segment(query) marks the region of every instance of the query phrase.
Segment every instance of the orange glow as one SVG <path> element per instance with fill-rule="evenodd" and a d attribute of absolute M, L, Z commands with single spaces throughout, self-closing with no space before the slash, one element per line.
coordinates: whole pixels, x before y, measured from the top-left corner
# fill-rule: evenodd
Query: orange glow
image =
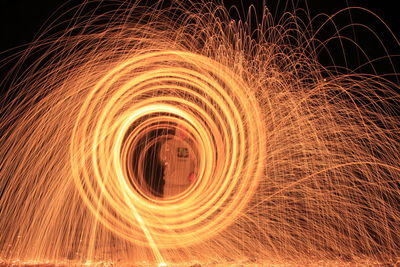
<path fill-rule="evenodd" d="M 207 240 L 230 225 L 243 210 L 254 193 L 257 185 L 262 176 L 261 171 L 264 167 L 260 158 L 264 158 L 265 136 L 264 124 L 255 98 L 249 94 L 248 88 L 243 81 L 237 79 L 229 69 L 206 57 L 182 51 L 158 51 L 130 59 L 110 71 L 92 90 L 82 106 L 73 131 L 70 153 L 75 181 L 86 204 L 95 215 L 97 220 L 109 229 L 125 239 L 143 246 L 150 242 L 153 249 L 187 246 Z M 128 150 L 123 153 L 125 136 L 130 126 L 144 117 L 153 115 L 160 119 L 157 115 L 166 113 L 172 116 L 161 116 L 164 121 L 176 122 L 184 126 L 192 133 L 199 144 L 200 166 L 198 183 L 186 193 L 170 200 L 149 198 L 146 192 L 134 191 L 127 181 L 129 176 L 125 168 Z M 145 121 L 129 134 L 134 137 L 146 134 L 154 120 Z M 113 91 L 115 81 L 124 80 L 125 73 L 139 73 L 125 84 L 121 84 Z M 257 117 L 252 127 L 245 128 L 245 124 Z M 151 72 L 140 73 L 137 69 L 151 69 Z M 187 64 L 186 68 L 173 67 Z M 161 89 L 162 95 L 156 96 Z M 233 198 L 234 193 L 240 196 Z"/>
<path fill-rule="evenodd" d="M 134 4 L 119 7 L 127 13 L 105 25 L 97 25 L 95 18 L 75 27 L 83 31 L 76 36 L 65 33 L 55 40 L 34 43 L 30 50 L 52 43 L 46 53 L 52 58 L 46 66 L 28 72 L 9 89 L 18 92 L 15 99 L 0 109 L 0 128 L 5 132 L 0 137 L 0 262 L 55 262 L 68 265 L 130 263 L 159 265 L 226 262 L 230 259 L 236 262 L 296 262 L 300 259 L 330 260 L 339 257 L 378 259 L 400 256 L 400 235 L 396 227 L 400 222 L 399 196 L 400 170 L 399 136 L 400 124 L 395 109 L 399 101 L 399 86 L 379 76 L 330 72 L 318 63 L 313 46 L 308 43 L 307 30 L 285 31 L 301 24 L 293 17 L 294 24 L 268 25 L 268 16 L 263 17 L 262 36 L 254 40 L 241 22 L 231 21 L 224 7 L 215 6 L 215 12 L 197 6 L 148 10 L 140 16 L 146 23 L 133 16 L 141 8 Z M 195 144 L 197 173 L 187 178 L 194 182 L 184 191 L 170 198 L 158 197 L 147 183 L 148 152 L 172 134 L 149 136 L 159 130 L 184 133 Z M 182 13 L 182 18 L 168 17 L 175 9 Z M 297 46 L 285 40 L 294 37 L 298 42 Z"/>

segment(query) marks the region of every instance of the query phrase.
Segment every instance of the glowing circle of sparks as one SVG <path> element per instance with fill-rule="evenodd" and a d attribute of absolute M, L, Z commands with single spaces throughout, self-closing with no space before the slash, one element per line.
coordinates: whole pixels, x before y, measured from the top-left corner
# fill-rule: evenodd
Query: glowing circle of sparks
<path fill-rule="evenodd" d="M 259 110 L 257 101 L 246 84 L 232 73 L 227 67 L 208 58 L 194 53 L 179 51 L 165 51 L 150 51 L 133 57 L 120 64 L 110 71 L 95 85 L 85 100 L 76 119 L 70 150 L 70 159 L 76 184 L 87 206 L 100 222 L 112 231 L 129 241 L 145 246 L 149 243 L 150 236 L 159 248 L 186 246 L 206 240 L 227 227 L 239 216 L 254 193 L 263 173 L 264 165 L 265 137 L 264 120 Z M 170 199 L 153 198 L 142 188 L 132 185 L 134 172 L 129 171 L 129 159 L 132 148 L 139 138 L 153 129 L 157 121 L 171 122 L 184 127 L 196 143 L 198 156 L 198 179 L 188 190 Z M 133 162 L 139 166 L 144 162 Z M 143 161 L 143 157 L 139 157 L 139 161 Z"/>
<path fill-rule="evenodd" d="M 382 58 L 369 49 L 369 42 L 359 42 L 369 25 L 360 24 L 351 14 L 374 15 L 363 8 L 346 8 L 328 17 L 318 15 L 313 19 L 295 6 L 279 18 L 265 6 L 258 20 L 252 11 L 236 21 L 235 9 L 228 9 L 219 1 L 157 1 L 142 6 L 142 1 L 106 1 L 88 0 L 70 10 L 73 19 L 65 21 L 65 30 L 52 34 L 55 30 L 64 28 L 63 16 L 49 23 L 35 41 L 27 46 L 25 51 L 11 50 L 2 54 L 0 69 L 13 67 L 0 83 L 6 90 L 0 101 L 0 265 L 124 265 L 233 265 L 319 265 L 332 262 L 339 265 L 358 264 L 358 259 L 367 262 L 393 259 L 399 255 L 400 175 L 399 72 L 391 52 L 383 45 L 391 40 L 399 44 L 397 37 L 387 39 L 384 32 L 370 32 L 381 45 Z M 166 142 L 173 139 L 189 143 L 191 165 L 196 167 L 184 189 L 175 194 L 163 194 L 162 173 L 172 165 L 161 152 Z M 350 51 L 357 51 L 358 64 L 352 68 Z M 381 74 L 376 72 L 382 64 L 394 69 Z M 342 23 L 343 16 L 355 23 Z"/>

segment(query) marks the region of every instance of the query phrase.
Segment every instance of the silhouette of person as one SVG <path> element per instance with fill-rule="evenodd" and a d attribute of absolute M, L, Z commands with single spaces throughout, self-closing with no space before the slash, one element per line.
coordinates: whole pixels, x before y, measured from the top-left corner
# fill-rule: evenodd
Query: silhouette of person
<path fill-rule="evenodd" d="M 163 143 L 160 148 L 160 159 L 164 167 L 164 198 L 172 197 L 186 190 L 196 179 L 196 155 L 194 149 L 192 140 L 189 137 L 186 131 L 183 127 L 178 127 L 174 136 Z"/>

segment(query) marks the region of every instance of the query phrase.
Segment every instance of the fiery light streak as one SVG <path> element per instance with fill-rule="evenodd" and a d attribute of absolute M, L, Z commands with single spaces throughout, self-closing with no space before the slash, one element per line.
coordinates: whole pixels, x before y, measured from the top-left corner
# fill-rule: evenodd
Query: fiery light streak
<path fill-rule="evenodd" d="M 74 263 L 155 261 L 160 264 L 198 261 L 202 262 L 251 259 L 256 258 L 258 262 L 297 260 L 308 257 L 327 260 L 338 257 L 366 257 L 376 259 L 399 256 L 400 235 L 398 229 L 400 220 L 399 197 L 399 118 L 396 109 L 399 99 L 399 87 L 377 75 L 334 73 L 322 67 L 315 58 L 314 39 L 308 39 L 309 32 L 300 29 L 298 18 L 290 16 L 290 23 L 274 26 L 267 15 L 263 18 L 258 38 L 254 40 L 242 22 L 231 21 L 224 8 L 203 3 L 203 7 L 193 5 L 143 10 L 137 3 L 128 6 L 123 4 L 109 15 L 106 25 L 98 23 L 105 17 L 75 18 L 75 26 L 56 39 L 39 40 L 22 55 L 22 59 L 37 49 L 48 48 L 41 58 L 14 81 L 8 93 L 15 96 L 1 107 L 0 168 L 0 259 L 11 264 L 16 258 L 22 261 Z M 140 142 L 157 129 L 172 130 L 181 125 L 196 145 L 199 170 L 196 182 L 183 193 L 168 199 L 155 196 L 145 184 L 145 152 L 167 136 L 148 139 L 135 163 L 133 155 Z"/>

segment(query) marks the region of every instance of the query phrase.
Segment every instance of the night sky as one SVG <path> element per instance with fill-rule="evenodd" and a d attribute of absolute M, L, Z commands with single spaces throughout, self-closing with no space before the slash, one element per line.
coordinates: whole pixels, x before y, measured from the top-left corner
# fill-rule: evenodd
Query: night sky
<path fill-rule="evenodd" d="M 67 9 L 76 5 L 80 1 L 74 1 L 54 0 L 50 1 L 12 0 L 2 0 L 0 3 L 0 52 L 23 45 L 33 40 L 47 20 L 55 17 L 62 16 L 62 20 L 67 20 L 71 18 L 72 14 L 63 14 Z M 359 6 L 367 8 L 382 18 L 391 28 L 396 35 L 399 36 L 400 30 L 400 20 L 397 11 L 389 0 L 377 1 L 353 0 L 344 0 L 326 1 L 310 0 L 312 1 L 298 0 L 287 1 L 281 0 L 261 1 L 253 0 L 248 0 L 244 1 L 225 1 L 227 7 L 238 6 L 241 12 L 247 9 L 252 3 L 260 12 L 265 1 L 272 13 L 277 14 L 276 18 L 285 10 L 293 10 L 293 2 L 299 2 L 294 6 L 309 10 L 311 17 L 321 13 L 332 14 L 340 10 L 349 6 Z M 399 47 L 380 24 L 371 16 L 364 12 L 352 11 L 352 16 L 353 22 L 365 24 L 380 34 L 390 54 L 399 54 Z M 370 42 L 371 34 L 365 31 L 358 29 L 356 32 L 356 40 L 362 45 L 370 48 L 369 54 L 373 59 L 382 55 L 382 49 L 376 49 L 377 44 L 373 42 L 367 44 L 364 42 Z M 348 16 L 345 14 L 336 20 L 339 24 L 344 25 L 351 23 Z M 325 32 L 321 32 L 318 38 L 323 39 L 331 35 L 334 30 L 328 27 Z M 357 55 L 353 55 L 354 62 L 350 62 L 350 67 L 355 67 L 360 63 L 357 59 Z M 382 65 L 382 73 L 391 71 Z M 336 53 L 337 49 L 333 47 L 329 49 L 331 53 Z M 321 60 L 323 64 L 329 65 L 330 62 L 325 62 L 323 56 Z M 4 67 L 0 70 L 4 73 L 8 69 Z M 0 55 L 0 59 L 4 59 L 5 55 L 4 53 Z M 342 64 L 339 60 L 335 64 Z M 54 32 L 61 30 L 56 28 Z M 341 58 L 340 54 L 335 58 Z M 396 59 L 396 64 L 400 62 Z"/>

